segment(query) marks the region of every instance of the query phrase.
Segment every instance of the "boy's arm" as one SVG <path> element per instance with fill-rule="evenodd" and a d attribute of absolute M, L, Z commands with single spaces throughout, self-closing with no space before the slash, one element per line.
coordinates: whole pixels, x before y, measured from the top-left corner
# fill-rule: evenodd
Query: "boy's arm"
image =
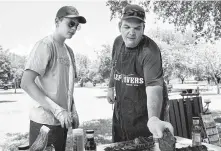
<path fill-rule="evenodd" d="M 34 71 L 30 70 L 25 70 L 23 75 L 22 78 L 21 83 L 21 87 L 24 91 L 28 93 L 28 95 L 32 98 L 42 106 L 47 109 L 50 110 L 61 123 L 61 124 L 62 127 L 67 126 L 65 127 L 70 127 L 71 123 L 71 119 L 70 116 L 67 111 L 58 105 L 52 100 L 43 93 L 36 84 L 35 82 L 35 78 L 40 75 Z"/>

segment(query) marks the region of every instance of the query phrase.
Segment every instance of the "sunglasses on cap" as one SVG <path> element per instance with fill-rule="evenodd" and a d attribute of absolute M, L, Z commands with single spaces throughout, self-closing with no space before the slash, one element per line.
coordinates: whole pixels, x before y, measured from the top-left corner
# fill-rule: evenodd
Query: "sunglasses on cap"
<path fill-rule="evenodd" d="M 138 10 L 134 9 L 130 9 L 130 10 L 124 12 L 123 15 L 124 17 L 135 16 L 140 18 L 144 20 L 145 18 L 145 12 Z"/>

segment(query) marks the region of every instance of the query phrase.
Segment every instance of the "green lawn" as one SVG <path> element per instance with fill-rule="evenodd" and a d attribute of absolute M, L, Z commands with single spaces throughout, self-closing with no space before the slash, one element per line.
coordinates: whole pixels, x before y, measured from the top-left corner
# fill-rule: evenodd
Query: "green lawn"
<path fill-rule="evenodd" d="M 83 130 L 91 129 L 95 130 L 95 140 L 98 145 L 101 144 L 106 144 L 111 143 L 111 119 L 100 119 L 96 120 L 93 120 L 85 122 L 79 127 L 85 129 Z M 11 134 L 13 133 L 8 133 L 6 137 L 7 137 L 7 140 L 5 144 L 1 146 L 0 147 L 1 149 L 2 147 L 2 151 L 17 151 L 17 146 L 25 144 L 27 144 L 28 140 L 28 133 L 24 134 L 17 133 Z M 72 151 L 71 148 L 72 148 L 71 133 L 68 133 L 66 148 L 66 151 Z"/>
<path fill-rule="evenodd" d="M 17 151 L 17 146 L 21 145 L 26 143 L 28 139 L 28 131 L 29 127 L 28 112 L 26 105 L 28 101 L 27 96 L 19 89 L 17 94 L 14 94 L 12 89 L 7 91 L 0 91 L 1 98 L 0 99 L 0 119 L 5 122 L 0 127 L 0 151 Z M 107 103 L 105 98 L 106 94 L 106 89 L 97 87 L 90 88 L 75 88 L 75 100 L 77 109 L 79 113 L 80 121 L 81 125 L 79 126 L 84 129 L 91 129 L 95 130 L 95 139 L 98 144 L 105 144 L 111 142 L 111 119 L 113 111 L 111 105 Z M 211 100 L 210 108 L 213 114 L 214 119 L 217 122 L 218 130 L 221 131 L 221 95 L 218 95 L 213 92 L 202 93 L 202 99 L 210 98 Z M 69 133 L 67 144 L 67 151 L 71 151 L 71 144 L 70 135 Z M 175 97 L 179 97 L 179 95 L 171 93 L 169 98 Z"/>

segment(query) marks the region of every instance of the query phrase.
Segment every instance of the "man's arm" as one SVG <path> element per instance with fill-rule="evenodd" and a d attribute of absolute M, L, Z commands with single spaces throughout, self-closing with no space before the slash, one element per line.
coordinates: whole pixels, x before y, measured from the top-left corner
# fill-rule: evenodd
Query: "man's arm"
<path fill-rule="evenodd" d="M 147 106 L 149 119 L 150 118 L 154 116 L 160 118 L 161 110 L 162 112 L 163 96 L 163 87 L 161 86 L 148 86 L 146 87 L 147 101 Z"/>
<path fill-rule="evenodd" d="M 157 45 L 152 41 L 151 43 L 150 41 L 149 49 L 146 49 L 146 53 L 144 56 L 143 67 L 145 83 L 146 87 L 147 101 L 147 105 L 148 115 L 149 119 L 147 125 L 150 131 L 153 135 L 153 137 L 157 138 L 161 138 L 163 136 L 163 132 L 167 127 L 173 134 L 173 128 L 171 124 L 167 122 L 163 121 L 160 120 L 161 112 L 163 112 L 163 103 L 167 100 L 162 100 L 164 99 L 163 94 L 163 89 L 164 83 L 163 76 L 162 61 L 160 51 Z"/>
<path fill-rule="evenodd" d="M 119 38 L 117 37 L 114 42 L 112 50 L 112 54 L 111 58 L 112 56 L 111 69 L 109 81 L 108 87 L 107 98 L 107 99 L 110 104 L 113 104 L 115 100 L 114 99 L 114 94 L 115 96 L 114 91 L 114 85 L 115 87 L 114 82 L 114 72 L 115 56 L 116 56 L 115 51 L 116 51 L 115 48 L 116 42 L 120 40 L 118 40 Z"/>
<path fill-rule="evenodd" d="M 58 105 L 43 93 L 36 84 L 35 82 L 35 78 L 40 75 L 34 71 L 30 70 L 25 70 L 23 75 L 22 78 L 21 83 L 21 87 L 24 91 L 28 93 L 28 95 L 32 98 L 42 106 L 45 108 L 50 110 L 61 123 L 61 126 L 64 127 L 64 126 L 69 127 L 71 124 L 71 119 L 68 114 L 63 108 Z"/>
<path fill-rule="evenodd" d="M 110 77 L 109 82 L 108 88 L 109 87 L 110 88 L 114 87 L 114 74 L 113 67 L 111 67 Z"/>
<path fill-rule="evenodd" d="M 72 110 L 72 121 L 73 119 L 72 124 L 72 128 L 74 129 L 79 127 L 79 118 L 76 108 L 74 101 L 73 99 Z"/>
<path fill-rule="evenodd" d="M 167 127 L 173 135 L 174 131 L 173 133 L 173 127 L 169 122 L 161 121 L 160 118 L 161 112 L 163 112 L 162 106 L 163 104 L 163 87 L 161 86 L 148 86 L 146 87 L 147 99 L 147 106 L 149 119 L 147 125 L 150 131 L 153 135 L 154 138 L 160 138 L 163 136 L 163 132 Z"/>
<path fill-rule="evenodd" d="M 42 106 L 47 109 L 51 111 L 52 113 L 58 112 L 62 110 L 62 108 L 54 102 L 42 92 L 36 84 L 35 81 L 36 77 L 40 75 L 34 71 L 30 70 L 25 70 L 23 75 L 22 77 L 21 84 L 21 88 L 32 98 Z"/>

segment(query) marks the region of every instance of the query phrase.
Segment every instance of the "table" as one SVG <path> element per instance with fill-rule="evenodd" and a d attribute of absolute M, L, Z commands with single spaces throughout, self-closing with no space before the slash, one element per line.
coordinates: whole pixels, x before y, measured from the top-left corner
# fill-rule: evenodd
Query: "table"
<path fill-rule="evenodd" d="M 175 136 L 177 140 L 176 147 L 177 148 L 187 147 L 188 146 L 192 144 L 192 140 L 190 139 L 182 138 L 184 137 Z M 221 147 L 215 145 L 204 143 L 201 144 L 205 145 L 208 149 L 208 151 L 221 151 Z M 114 143 L 112 144 L 98 145 L 97 147 L 97 151 L 104 151 L 104 147 L 105 148 L 109 146 L 114 145 Z M 161 150 L 154 148 L 156 149 L 151 150 L 154 151 L 159 151 Z"/>

